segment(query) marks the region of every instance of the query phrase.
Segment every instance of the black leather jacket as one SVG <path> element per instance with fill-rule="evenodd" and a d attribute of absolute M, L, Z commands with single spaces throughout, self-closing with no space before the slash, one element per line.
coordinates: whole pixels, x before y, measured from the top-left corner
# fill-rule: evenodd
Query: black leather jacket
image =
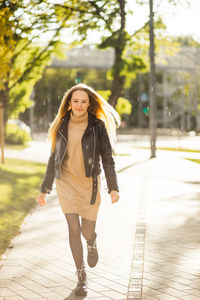
<path fill-rule="evenodd" d="M 83 135 L 82 140 L 82 147 L 84 159 L 85 171 L 86 177 L 93 177 L 93 187 L 91 193 L 91 199 L 90 203 L 93 204 L 95 203 L 97 191 L 97 175 L 101 173 L 100 164 L 100 155 L 101 157 L 107 183 L 108 192 L 114 190 L 118 191 L 118 187 L 116 174 L 115 169 L 115 164 L 112 155 L 112 149 L 104 122 L 98 119 L 93 115 L 89 113 L 88 116 L 88 125 Z M 68 124 L 70 117 L 70 112 L 69 110 L 63 118 L 62 117 L 62 122 L 57 134 L 56 144 L 55 151 L 51 154 L 49 158 L 47 167 L 41 187 L 40 191 L 44 193 L 49 193 L 52 189 L 53 182 L 55 177 L 60 179 L 61 173 L 61 166 L 67 150 L 68 138 Z"/>

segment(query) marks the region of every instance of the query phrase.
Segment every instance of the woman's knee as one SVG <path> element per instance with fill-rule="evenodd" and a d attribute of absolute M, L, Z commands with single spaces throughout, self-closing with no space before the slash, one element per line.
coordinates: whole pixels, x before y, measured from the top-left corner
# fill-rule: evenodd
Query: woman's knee
<path fill-rule="evenodd" d="M 72 215 L 69 215 L 65 214 L 67 220 L 69 232 L 69 234 L 71 234 L 79 236 L 81 235 L 81 231 L 80 224 L 76 217 Z"/>
<path fill-rule="evenodd" d="M 72 234 L 74 235 L 72 236 L 80 236 L 81 235 L 81 231 L 80 226 L 76 226 L 72 225 L 74 226 L 69 226 L 69 233 Z"/>
<path fill-rule="evenodd" d="M 82 225 L 81 232 L 82 234 L 86 241 L 87 239 L 87 241 L 90 240 L 91 240 L 94 234 L 94 231 L 90 231 L 86 230 Z"/>

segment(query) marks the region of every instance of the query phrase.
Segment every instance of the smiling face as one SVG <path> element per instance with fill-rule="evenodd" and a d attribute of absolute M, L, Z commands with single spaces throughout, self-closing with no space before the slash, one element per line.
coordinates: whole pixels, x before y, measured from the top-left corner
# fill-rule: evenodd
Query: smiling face
<path fill-rule="evenodd" d="M 87 93 L 85 91 L 81 90 L 77 90 L 73 92 L 72 95 L 70 102 L 73 115 L 73 116 L 77 117 L 81 117 L 85 114 L 87 113 L 87 109 L 88 109 L 90 103 L 89 102 L 89 97 Z"/>

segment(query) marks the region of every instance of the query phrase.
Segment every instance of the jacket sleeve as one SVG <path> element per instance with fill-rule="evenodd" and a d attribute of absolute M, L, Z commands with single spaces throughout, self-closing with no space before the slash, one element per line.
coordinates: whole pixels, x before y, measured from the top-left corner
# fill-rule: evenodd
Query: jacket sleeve
<path fill-rule="evenodd" d="M 52 189 L 52 187 L 55 175 L 55 150 L 50 156 L 48 162 L 45 174 L 41 185 L 40 192 L 45 193 L 51 194 L 50 193 L 50 192 Z"/>
<path fill-rule="evenodd" d="M 112 149 L 108 135 L 108 134 L 105 126 L 103 122 L 101 126 L 100 146 L 100 154 L 102 158 L 103 169 L 104 169 L 106 180 L 109 194 L 112 190 L 119 191 L 117 180 L 117 178 L 115 168 L 115 163 L 112 154 Z"/>

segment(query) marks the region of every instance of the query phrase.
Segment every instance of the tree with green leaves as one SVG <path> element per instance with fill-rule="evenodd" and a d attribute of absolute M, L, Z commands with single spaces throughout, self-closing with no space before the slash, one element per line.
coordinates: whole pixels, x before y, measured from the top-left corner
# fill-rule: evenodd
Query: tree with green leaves
<path fill-rule="evenodd" d="M 16 115 L 20 112 L 22 112 L 31 105 L 30 97 L 33 87 L 42 74 L 45 67 L 50 61 L 51 53 L 58 51 L 59 41 L 59 34 L 65 21 L 65 17 L 61 22 L 56 19 L 54 5 L 49 3 L 49 1 L 38 1 L 30 0 L 26 1 L 6 0 L 0 1 L 0 24 L 1 28 L 0 35 L 0 57 L 1 61 L 0 88 L 0 102 L 3 103 L 5 120 L 11 115 Z M 46 31 L 51 32 L 50 38 L 46 38 L 45 35 Z M 43 35 L 45 38 L 45 43 L 42 39 Z"/>
<path fill-rule="evenodd" d="M 137 55 L 127 54 L 126 48 L 128 47 L 131 42 L 131 38 L 126 29 L 126 14 L 131 13 L 126 6 L 126 0 L 112 0 L 108 1 L 102 0 L 88 0 L 90 1 L 83 0 L 65 1 L 62 4 L 54 4 L 57 8 L 57 14 L 59 19 L 62 20 L 66 14 L 72 13 L 71 14 L 70 20 L 67 21 L 66 26 L 67 27 L 73 28 L 73 33 L 78 35 L 81 41 L 87 40 L 91 31 L 99 31 L 101 34 L 101 40 L 98 44 L 99 49 L 113 48 L 115 56 L 111 71 L 109 75 L 112 80 L 111 94 L 108 101 L 111 105 L 115 106 L 118 98 L 124 94 L 124 86 L 127 73 L 134 72 L 145 67 L 145 66 L 141 58 Z"/>

